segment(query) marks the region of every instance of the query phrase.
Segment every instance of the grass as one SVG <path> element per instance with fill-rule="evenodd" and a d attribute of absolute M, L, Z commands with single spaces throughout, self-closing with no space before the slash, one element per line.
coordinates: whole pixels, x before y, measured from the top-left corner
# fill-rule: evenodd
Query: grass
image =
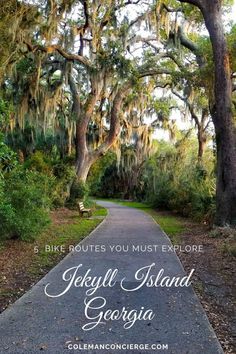
<path fill-rule="evenodd" d="M 221 247 L 223 254 L 227 254 L 232 256 L 235 257 L 236 257 L 236 243 L 234 240 L 234 244 L 227 243 L 226 240 Z"/>
<path fill-rule="evenodd" d="M 185 227 L 183 223 L 180 221 L 174 216 L 160 215 L 154 210 L 150 210 L 150 212 L 148 212 L 170 238 L 173 243 L 176 244 L 180 243 L 180 238 L 178 237 L 181 233 L 185 231 Z"/>
<path fill-rule="evenodd" d="M 93 216 L 104 216 L 104 218 L 107 214 L 107 209 L 104 208 L 100 206 L 95 207 L 97 208 L 95 212 L 93 212 Z"/>
<path fill-rule="evenodd" d="M 4 240 L 1 242 L 0 257 L 1 278 L 0 291 L 0 312 L 15 301 L 35 283 L 59 262 L 70 251 L 96 227 L 103 219 L 107 211 L 100 206 L 96 206 L 94 202 L 93 207 L 93 214 L 91 218 L 81 217 L 78 211 L 64 208 L 59 209 L 51 213 L 52 221 L 51 225 L 38 236 L 34 242 L 25 242 L 21 240 Z"/>
<path fill-rule="evenodd" d="M 82 240 L 96 228 L 103 218 L 83 218 L 78 216 L 73 217 L 70 223 L 59 225 L 51 225 L 34 243 L 33 247 L 35 251 L 35 256 L 34 261 L 31 265 L 28 270 L 30 274 L 36 275 L 42 273 L 44 268 L 49 268 L 54 265 L 70 251 L 70 246 L 74 246 Z M 106 216 L 107 210 L 101 206 L 97 206 L 95 211 L 93 212 L 93 216 Z M 57 249 L 53 248 L 53 246 L 57 246 Z"/>
<path fill-rule="evenodd" d="M 152 216 L 153 219 L 158 223 L 165 233 L 169 236 L 173 244 L 178 244 L 180 241 L 179 235 L 185 230 L 185 226 L 183 222 L 173 215 L 165 215 L 162 213 L 157 211 L 147 204 L 139 202 L 126 201 L 122 201 L 118 199 L 109 199 L 109 200 L 128 207 L 131 207 L 139 209 L 147 213 Z"/>
<path fill-rule="evenodd" d="M 5 290 L 0 289 L 0 296 L 3 297 L 8 297 L 12 295 L 12 290 L 11 289 L 7 290 L 9 289 L 3 289 Z"/>

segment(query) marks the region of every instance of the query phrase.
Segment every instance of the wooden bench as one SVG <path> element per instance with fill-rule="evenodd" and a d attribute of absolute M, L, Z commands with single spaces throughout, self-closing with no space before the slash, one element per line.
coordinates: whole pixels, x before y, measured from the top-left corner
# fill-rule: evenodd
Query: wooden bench
<path fill-rule="evenodd" d="M 87 209 L 85 208 L 83 202 L 79 202 L 78 205 L 80 214 L 83 216 L 84 214 L 88 214 L 86 215 L 91 216 L 92 214 L 92 213 L 91 209 L 87 208 Z"/>

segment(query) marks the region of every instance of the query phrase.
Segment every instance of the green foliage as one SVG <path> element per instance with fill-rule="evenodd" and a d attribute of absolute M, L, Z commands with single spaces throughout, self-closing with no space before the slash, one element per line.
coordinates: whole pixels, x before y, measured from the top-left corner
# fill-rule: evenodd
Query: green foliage
<path fill-rule="evenodd" d="M 54 207 L 60 207 L 64 206 L 70 195 L 70 187 L 71 183 L 76 177 L 75 168 L 67 164 L 66 163 L 66 162 L 61 161 L 56 163 L 53 167 L 53 173 L 56 178 L 56 181 L 55 186 L 53 192 L 53 197 L 52 202 Z"/>
<path fill-rule="evenodd" d="M 230 53 L 230 57 L 232 70 L 234 73 L 236 70 L 236 25 L 235 23 L 232 27 L 230 32 L 227 37 L 228 45 Z"/>
<path fill-rule="evenodd" d="M 9 123 L 9 121 L 11 114 L 13 110 L 12 104 L 1 98 L 0 99 L 0 130 L 4 128 L 7 123 Z"/>
<path fill-rule="evenodd" d="M 103 170 L 101 171 L 101 175 L 99 180 L 97 180 L 97 183 L 92 185 L 92 195 L 94 195 L 101 198 L 122 198 L 124 194 L 124 189 L 118 176 L 117 171 L 117 166 L 116 161 L 114 161 L 106 166 L 105 165 Z"/>
<path fill-rule="evenodd" d="M 114 153 L 110 152 L 107 153 L 107 154 L 100 159 L 92 166 L 88 179 L 88 183 L 90 190 L 91 195 L 98 195 L 98 194 L 101 189 L 102 178 L 106 169 L 110 167 L 116 161 L 116 157 Z"/>
<path fill-rule="evenodd" d="M 48 212 L 51 205 L 51 192 L 54 179 L 41 173 L 34 171 L 29 171 L 22 168 L 16 168 L 6 176 L 5 180 L 1 179 L 0 192 L 1 196 L 0 211 L 0 231 L 1 237 L 18 238 L 27 241 L 33 240 L 49 223 L 50 220 Z"/>
<path fill-rule="evenodd" d="M 236 243 L 233 244 L 235 245 L 231 245 L 225 242 L 222 247 L 222 250 L 224 254 L 234 256 L 232 257 L 236 257 Z"/>
<path fill-rule="evenodd" d="M 10 232 L 11 234 L 12 224 L 15 215 L 13 206 L 11 205 L 10 201 L 5 192 L 5 183 L 3 179 L 4 178 L 0 176 L 0 239 L 4 237 L 5 235 L 9 235 Z"/>
<path fill-rule="evenodd" d="M 28 36 L 31 31 L 31 33 L 35 30 L 35 26 L 39 23 L 39 10 L 35 5 L 31 4 L 27 4 L 26 2 L 14 0 L 10 0 L 1 2 L 0 13 L 0 31 L 1 35 L 0 38 L 0 80 L 13 65 L 19 58 L 23 56 L 24 48 L 22 43 Z"/>
<path fill-rule="evenodd" d="M 70 192 L 70 203 L 72 204 L 76 204 L 77 200 L 82 200 L 86 198 L 88 196 L 89 192 L 89 188 L 88 184 L 76 178 L 73 182 Z"/>
<path fill-rule="evenodd" d="M 127 81 L 132 82 L 132 92 L 127 94 L 125 104 L 120 107 L 121 132 L 128 135 L 131 124 L 137 129 L 146 116 L 155 116 L 155 127 L 169 129 L 173 139 L 175 132 L 174 120 L 170 119 L 176 104 L 183 112 L 183 107 L 170 98 L 163 98 L 155 87 L 174 88 L 188 98 L 194 99 L 193 106 L 197 113 L 204 107 L 213 106 L 213 63 L 211 43 L 208 37 L 203 35 L 201 30 L 204 20 L 200 10 L 189 4 L 180 4 L 175 0 L 167 0 L 148 4 L 143 10 L 141 3 L 135 5 L 132 16 L 122 15 L 126 2 L 88 1 L 87 11 L 77 11 L 78 3 L 73 0 L 37 2 L 9 0 L 2 3 L 0 10 L 0 75 L 4 100 L 0 98 L 0 129 L 6 132 L 4 142 L 0 140 L 0 170 L 5 179 L 1 186 L 2 199 L 1 204 L 2 219 L 7 230 L 16 217 L 16 210 L 19 215 L 18 230 L 11 228 L 18 237 L 29 238 L 29 217 L 25 209 L 37 204 L 36 214 L 47 210 L 48 204 L 35 202 L 38 191 L 49 183 L 51 187 L 47 195 L 54 207 L 64 206 L 68 198 L 72 180 L 71 201 L 87 198 L 90 186 L 92 194 L 103 196 L 119 196 L 142 198 L 146 189 L 146 196 L 155 206 L 174 209 L 186 215 L 200 217 L 214 213 L 215 176 L 213 163 L 199 165 L 192 147 L 192 139 L 181 141 L 175 146 L 160 146 L 159 152 L 147 163 L 141 181 L 140 172 L 147 155 L 139 166 L 131 161 L 139 158 L 144 147 L 143 139 L 126 152 L 125 158 L 118 171 L 114 157 L 108 154 L 93 166 L 89 178 L 88 185 L 76 180 L 74 168 L 63 159 L 67 155 L 74 155 L 77 117 L 73 109 L 78 105 L 70 83 L 72 77 L 77 87 L 77 99 L 79 96 L 81 117 L 91 117 L 88 127 L 94 126 L 87 133 L 89 149 L 95 149 L 106 140 L 113 102 L 120 87 Z M 186 36 L 199 48 L 193 52 L 187 48 L 180 50 L 180 42 L 178 38 L 178 25 L 185 17 L 189 24 Z M 81 39 L 79 53 L 89 65 L 85 65 L 79 60 L 74 60 L 67 64 L 62 52 L 73 53 L 79 35 Z M 235 26 L 227 33 L 233 73 L 235 66 Z M 16 155 L 8 146 L 25 155 L 24 171 L 18 172 Z M 137 78 L 160 69 L 169 71 L 171 75 Z M 165 9 L 161 15 L 157 8 L 163 4 L 178 11 L 169 15 Z M 204 64 L 200 70 L 194 53 L 202 57 Z M 168 45 L 172 30 L 174 48 Z M 55 42 L 62 46 L 57 52 L 53 51 Z M 93 109 L 92 98 L 94 92 L 98 94 Z M 146 39 L 141 41 L 140 29 L 144 30 Z M 26 207 L 19 210 L 20 198 Z M 18 198 L 13 190 L 13 182 L 17 188 Z M 233 0 L 226 0 L 223 5 L 230 5 Z M 135 135 L 130 135 L 129 140 L 133 140 Z M 22 181 L 27 184 L 27 192 Z M 120 5 L 123 10 L 117 12 Z M 64 18 L 68 20 L 64 27 Z M 10 102 L 14 102 L 14 110 Z M 22 175 L 19 179 L 15 176 Z"/>
<path fill-rule="evenodd" d="M 17 164 L 17 156 L 3 141 L 3 137 L 0 133 L 0 174 L 11 171 Z"/>
<path fill-rule="evenodd" d="M 29 75 L 33 73 L 36 69 L 35 64 L 32 57 L 28 56 L 28 57 L 23 58 L 17 63 L 16 68 L 17 72 L 20 77 L 21 78 L 27 75 Z"/>
<path fill-rule="evenodd" d="M 196 157 L 194 146 L 194 141 L 181 141 L 174 147 L 167 144 L 161 144 L 157 153 L 148 163 L 146 167 L 146 173 L 143 177 L 147 182 L 147 191 L 146 198 L 152 205 L 158 208 L 174 210 L 186 216 L 190 216 L 200 220 L 204 218 L 211 220 L 215 210 L 215 188 L 214 163 L 213 158 L 209 159 L 212 153 L 210 150 L 204 164 L 199 164 Z"/>
<path fill-rule="evenodd" d="M 37 151 L 29 157 L 24 164 L 25 169 L 38 172 L 46 175 L 50 177 L 54 176 L 54 182 L 52 187 L 51 196 L 52 206 L 56 208 L 64 206 L 70 195 L 70 186 L 72 182 L 76 177 L 75 168 L 69 162 L 65 160 L 61 160 L 45 153 L 41 151 Z"/>
<path fill-rule="evenodd" d="M 35 153 L 30 156 L 27 160 L 24 165 L 26 169 L 43 173 L 47 174 L 51 174 L 52 172 L 52 168 L 50 159 L 47 156 L 47 155 L 40 151 L 36 151 Z"/>

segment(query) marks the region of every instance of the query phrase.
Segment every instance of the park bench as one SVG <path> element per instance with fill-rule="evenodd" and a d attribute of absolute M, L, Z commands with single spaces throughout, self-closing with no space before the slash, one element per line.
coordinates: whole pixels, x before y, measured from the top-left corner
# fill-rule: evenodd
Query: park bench
<path fill-rule="evenodd" d="M 92 214 L 92 213 L 91 209 L 87 208 L 85 208 L 83 202 L 79 202 L 78 205 L 80 214 L 83 216 L 84 214 L 88 214 L 86 215 L 91 216 Z"/>

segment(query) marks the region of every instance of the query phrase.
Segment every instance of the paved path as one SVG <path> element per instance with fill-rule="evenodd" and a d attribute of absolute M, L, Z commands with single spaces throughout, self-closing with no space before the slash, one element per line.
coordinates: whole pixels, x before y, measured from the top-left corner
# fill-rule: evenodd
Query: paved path
<path fill-rule="evenodd" d="M 184 275 L 183 269 L 177 256 L 171 252 L 162 252 L 161 245 L 170 245 L 170 241 L 151 218 L 141 211 L 107 202 L 100 203 L 109 209 L 109 214 L 105 221 L 87 238 L 80 245 L 86 246 L 95 245 L 101 250 L 106 246 L 107 252 L 73 252 L 67 256 L 25 295 L 0 315 L 0 353 L 23 354 L 30 354 L 42 352 L 55 354 L 72 353 L 123 353 L 127 354 L 138 353 L 195 354 L 214 354 L 223 353 L 218 341 L 198 300 L 191 287 L 185 288 L 153 288 L 143 287 L 135 292 L 125 292 L 120 287 L 120 279 L 126 276 L 125 288 L 136 288 L 139 284 L 134 278 L 134 274 L 140 268 L 155 263 L 155 273 L 163 267 L 169 276 Z M 123 329 L 123 320 L 117 321 L 111 321 L 101 324 L 91 331 L 83 331 L 81 327 L 89 322 L 84 313 L 85 288 L 72 286 L 62 297 L 52 298 L 45 295 L 44 290 L 46 284 L 50 283 L 47 289 L 48 293 L 56 295 L 63 291 L 69 283 L 62 280 L 62 275 L 65 270 L 80 264 L 84 265 L 77 273 L 84 274 L 88 268 L 92 269 L 92 275 L 104 275 L 108 268 L 119 269 L 116 285 L 111 288 L 99 288 L 94 296 L 105 297 L 107 302 L 106 309 L 120 309 L 124 306 L 139 309 L 143 306 L 146 309 L 153 309 L 155 316 L 151 321 L 138 320 L 131 329 Z M 121 350 L 68 350 L 68 344 L 74 344 L 74 349 L 79 345 L 84 347 L 92 344 L 107 343 L 156 344 L 158 349 L 164 344 L 168 344 L 168 349 L 156 350 L 135 350 L 131 349 Z M 133 246 L 158 245 L 157 251 L 139 253 L 131 251 Z M 110 245 L 122 245 L 129 246 L 129 251 L 120 253 L 109 250 Z M 99 310 L 92 310 L 93 314 L 97 314 Z"/>

